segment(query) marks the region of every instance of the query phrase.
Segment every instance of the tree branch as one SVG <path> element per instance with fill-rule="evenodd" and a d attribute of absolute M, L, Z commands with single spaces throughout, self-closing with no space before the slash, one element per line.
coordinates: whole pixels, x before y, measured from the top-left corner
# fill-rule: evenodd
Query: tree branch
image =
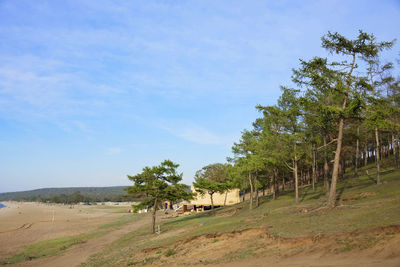
<path fill-rule="evenodd" d="M 327 144 L 317 148 L 317 150 L 319 150 L 331 144 L 332 143 L 337 141 L 337 139 L 334 139 L 332 140 L 328 143 Z"/>
<path fill-rule="evenodd" d="M 288 165 L 286 161 L 283 161 L 288 168 L 293 171 L 294 171 L 294 168 L 289 165 Z"/>

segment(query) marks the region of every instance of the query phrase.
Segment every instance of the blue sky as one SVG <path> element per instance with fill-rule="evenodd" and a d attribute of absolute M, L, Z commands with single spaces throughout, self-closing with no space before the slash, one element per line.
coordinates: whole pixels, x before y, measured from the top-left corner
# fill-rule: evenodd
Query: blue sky
<path fill-rule="evenodd" d="M 238 140 L 243 129 L 251 127 L 251 123 L 258 115 L 254 108 L 255 104 L 274 105 L 280 94 L 279 85 L 290 85 L 291 69 L 297 67 L 299 58 L 308 59 L 317 55 L 327 55 L 320 47 L 320 37 L 329 30 L 351 37 L 356 36 L 359 29 L 374 33 L 379 40 L 390 40 L 400 37 L 400 1 L 147 1 L 44 1 L 0 0 L 0 192 L 32 189 L 44 187 L 128 185 L 126 174 L 137 174 L 145 166 L 156 165 L 167 158 L 179 163 L 186 183 L 191 183 L 195 171 L 208 164 L 225 161 L 230 154 L 233 142 Z M 398 58 L 400 49 L 398 43 L 393 50 L 385 54 L 386 59 Z"/>

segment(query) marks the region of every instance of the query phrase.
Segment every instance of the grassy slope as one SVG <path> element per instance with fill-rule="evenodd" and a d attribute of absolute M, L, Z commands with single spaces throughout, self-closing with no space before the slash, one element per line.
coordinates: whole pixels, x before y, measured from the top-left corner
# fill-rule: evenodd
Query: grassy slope
<path fill-rule="evenodd" d="M 210 212 L 201 213 L 184 217 L 175 218 L 161 222 L 162 235 L 149 235 L 149 227 L 145 227 L 138 231 L 131 233 L 114 243 L 104 252 L 93 256 L 84 266 L 135 265 L 147 264 L 174 255 L 174 248 L 178 241 L 188 239 L 194 236 L 254 228 L 269 227 L 269 232 L 277 236 L 289 237 L 312 236 L 319 234 L 350 232 L 381 226 L 400 224 L 400 172 L 392 169 L 384 169 L 382 175 L 383 185 L 375 185 L 375 171 L 373 166 L 368 166 L 369 174 L 356 178 L 349 178 L 339 183 L 338 188 L 338 207 L 332 210 L 318 209 L 326 204 L 326 198 L 321 185 L 314 193 L 310 186 L 303 187 L 300 192 L 301 200 L 299 204 L 294 204 L 293 191 L 284 192 L 277 200 L 271 200 L 268 196 L 262 198 L 260 206 L 252 210 L 248 210 L 248 202 L 243 203 L 233 206 L 217 209 L 214 215 Z M 138 254 L 146 248 L 155 249 L 157 256 L 138 261 L 132 255 Z"/>

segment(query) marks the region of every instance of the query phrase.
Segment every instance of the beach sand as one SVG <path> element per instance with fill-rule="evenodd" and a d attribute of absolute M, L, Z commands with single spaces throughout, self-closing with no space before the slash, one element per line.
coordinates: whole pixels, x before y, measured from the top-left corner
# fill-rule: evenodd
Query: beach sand
<path fill-rule="evenodd" d="M 24 203 L 16 202 L 1 202 L 7 206 L 0 209 L 0 262 L 16 253 L 21 251 L 25 245 L 35 242 L 65 236 L 70 236 L 85 233 L 100 225 L 108 223 L 123 215 L 122 213 L 116 213 L 116 209 L 103 206 L 96 206 L 74 205 L 75 206 L 25 202 Z"/>

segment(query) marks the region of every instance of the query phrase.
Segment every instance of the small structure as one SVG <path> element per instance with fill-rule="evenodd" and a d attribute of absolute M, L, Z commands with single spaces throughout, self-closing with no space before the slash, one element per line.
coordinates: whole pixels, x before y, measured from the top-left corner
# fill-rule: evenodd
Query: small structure
<path fill-rule="evenodd" d="M 211 209 L 211 199 L 209 194 L 202 195 L 196 192 L 194 186 L 191 186 L 191 191 L 197 195 L 189 202 L 182 202 L 182 213 L 189 212 L 194 212 L 207 210 Z M 240 195 L 240 190 L 236 188 L 227 191 L 224 193 L 213 193 L 213 199 L 214 207 L 218 207 L 228 205 L 233 205 L 241 202 Z"/>

